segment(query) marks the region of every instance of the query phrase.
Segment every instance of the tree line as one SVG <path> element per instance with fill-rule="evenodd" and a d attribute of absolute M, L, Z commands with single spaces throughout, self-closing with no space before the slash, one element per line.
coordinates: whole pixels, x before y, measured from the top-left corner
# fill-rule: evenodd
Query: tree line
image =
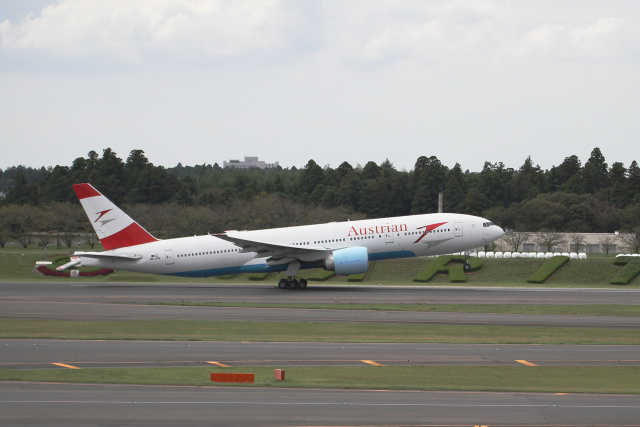
<path fill-rule="evenodd" d="M 108 147 L 101 156 L 94 151 L 74 160 L 71 165 L 37 169 L 16 167 L 0 170 L 0 191 L 6 194 L 0 202 L 0 236 L 14 237 L 25 232 L 74 232 L 86 230 L 89 225 L 82 215 L 69 212 L 80 209 L 71 184 L 88 181 L 117 204 L 126 207 L 136 219 L 161 237 L 219 231 L 238 228 L 245 229 L 283 226 L 317 222 L 437 212 L 439 191 L 444 195 L 444 211 L 464 213 L 483 216 L 510 230 L 525 231 L 597 232 L 630 231 L 640 228 L 640 169 L 635 159 L 627 166 L 619 162 L 608 165 L 600 149 L 595 147 L 584 165 L 576 155 L 567 157 L 557 166 L 545 171 L 528 156 L 517 170 L 500 163 L 486 162 L 480 172 L 463 171 L 461 164 L 448 168 L 435 156 L 420 156 L 411 171 L 397 170 L 388 159 L 380 164 L 371 161 L 362 166 L 344 162 L 336 168 L 323 167 L 310 159 L 303 168 L 249 169 L 221 168 L 217 163 L 167 168 L 153 165 L 141 150 L 132 150 L 124 161 Z M 0 237 L 0 243 L 8 237 Z"/>

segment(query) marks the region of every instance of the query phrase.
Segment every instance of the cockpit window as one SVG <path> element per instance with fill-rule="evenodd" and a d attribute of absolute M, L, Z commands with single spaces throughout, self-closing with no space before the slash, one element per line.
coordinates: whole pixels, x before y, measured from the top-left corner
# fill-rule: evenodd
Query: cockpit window
<path fill-rule="evenodd" d="M 493 222 L 485 222 L 484 224 L 483 222 L 483 227 L 489 227 L 495 225 Z"/>

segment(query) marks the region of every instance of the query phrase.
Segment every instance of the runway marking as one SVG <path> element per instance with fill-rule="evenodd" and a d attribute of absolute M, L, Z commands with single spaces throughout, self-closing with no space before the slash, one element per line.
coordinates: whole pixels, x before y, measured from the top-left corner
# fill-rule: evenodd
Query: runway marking
<path fill-rule="evenodd" d="M 375 362 L 371 360 L 360 360 L 364 363 L 373 366 L 386 366 Z"/>
<path fill-rule="evenodd" d="M 219 362 L 211 361 L 206 361 L 206 363 L 214 365 L 221 367 L 229 368 L 232 367 L 232 366 L 224 364 Z"/>
<path fill-rule="evenodd" d="M 525 360 L 515 360 L 515 361 L 524 365 L 531 366 L 539 366 L 535 364 L 527 361 Z"/>
<path fill-rule="evenodd" d="M 66 364 L 60 363 L 51 363 L 54 365 L 66 368 L 73 369 L 82 369 L 82 368 Z"/>

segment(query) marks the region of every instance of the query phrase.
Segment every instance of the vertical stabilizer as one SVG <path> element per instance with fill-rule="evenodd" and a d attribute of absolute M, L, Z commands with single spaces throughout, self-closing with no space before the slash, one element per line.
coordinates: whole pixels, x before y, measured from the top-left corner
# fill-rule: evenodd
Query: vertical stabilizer
<path fill-rule="evenodd" d="M 108 199 L 88 183 L 73 185 L 74 190 L 82 205 L 89 219 L 105 250 L 109 250 L 133 246 L 156 241 L 158 240 L 154 237 Z"/>

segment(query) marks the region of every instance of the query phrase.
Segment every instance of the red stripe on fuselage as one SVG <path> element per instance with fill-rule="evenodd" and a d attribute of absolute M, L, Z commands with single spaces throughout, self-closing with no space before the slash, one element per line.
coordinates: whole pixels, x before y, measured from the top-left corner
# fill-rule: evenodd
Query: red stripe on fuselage
<path fill-rule="evenodd" d="M 128 247 L 158 241 L 154 237 L 136 223 L 133 223 L 120 231 L 110 236 L 101 239 L 101 242 L 105 250 L 109 250 L 124 247 Z"/>
<path fill-rule="evenodd" d="M 90 197 L 101 196 L 101 194 L 90 185 L 85 183 L 80 184 L 73 184 L 73 188 L 77 196 L 81 200 Z"/>
<path fill-rule="evenodd" d="M 434 230 L 442 225 L 446 224 L 446 222 L 442 222 L 442 223 L 433 224 L 417 228 L 420 229 L 425 229 L 421 236 L 414 242 L 414 244 L 419 242 L 430 232 Z"/>

